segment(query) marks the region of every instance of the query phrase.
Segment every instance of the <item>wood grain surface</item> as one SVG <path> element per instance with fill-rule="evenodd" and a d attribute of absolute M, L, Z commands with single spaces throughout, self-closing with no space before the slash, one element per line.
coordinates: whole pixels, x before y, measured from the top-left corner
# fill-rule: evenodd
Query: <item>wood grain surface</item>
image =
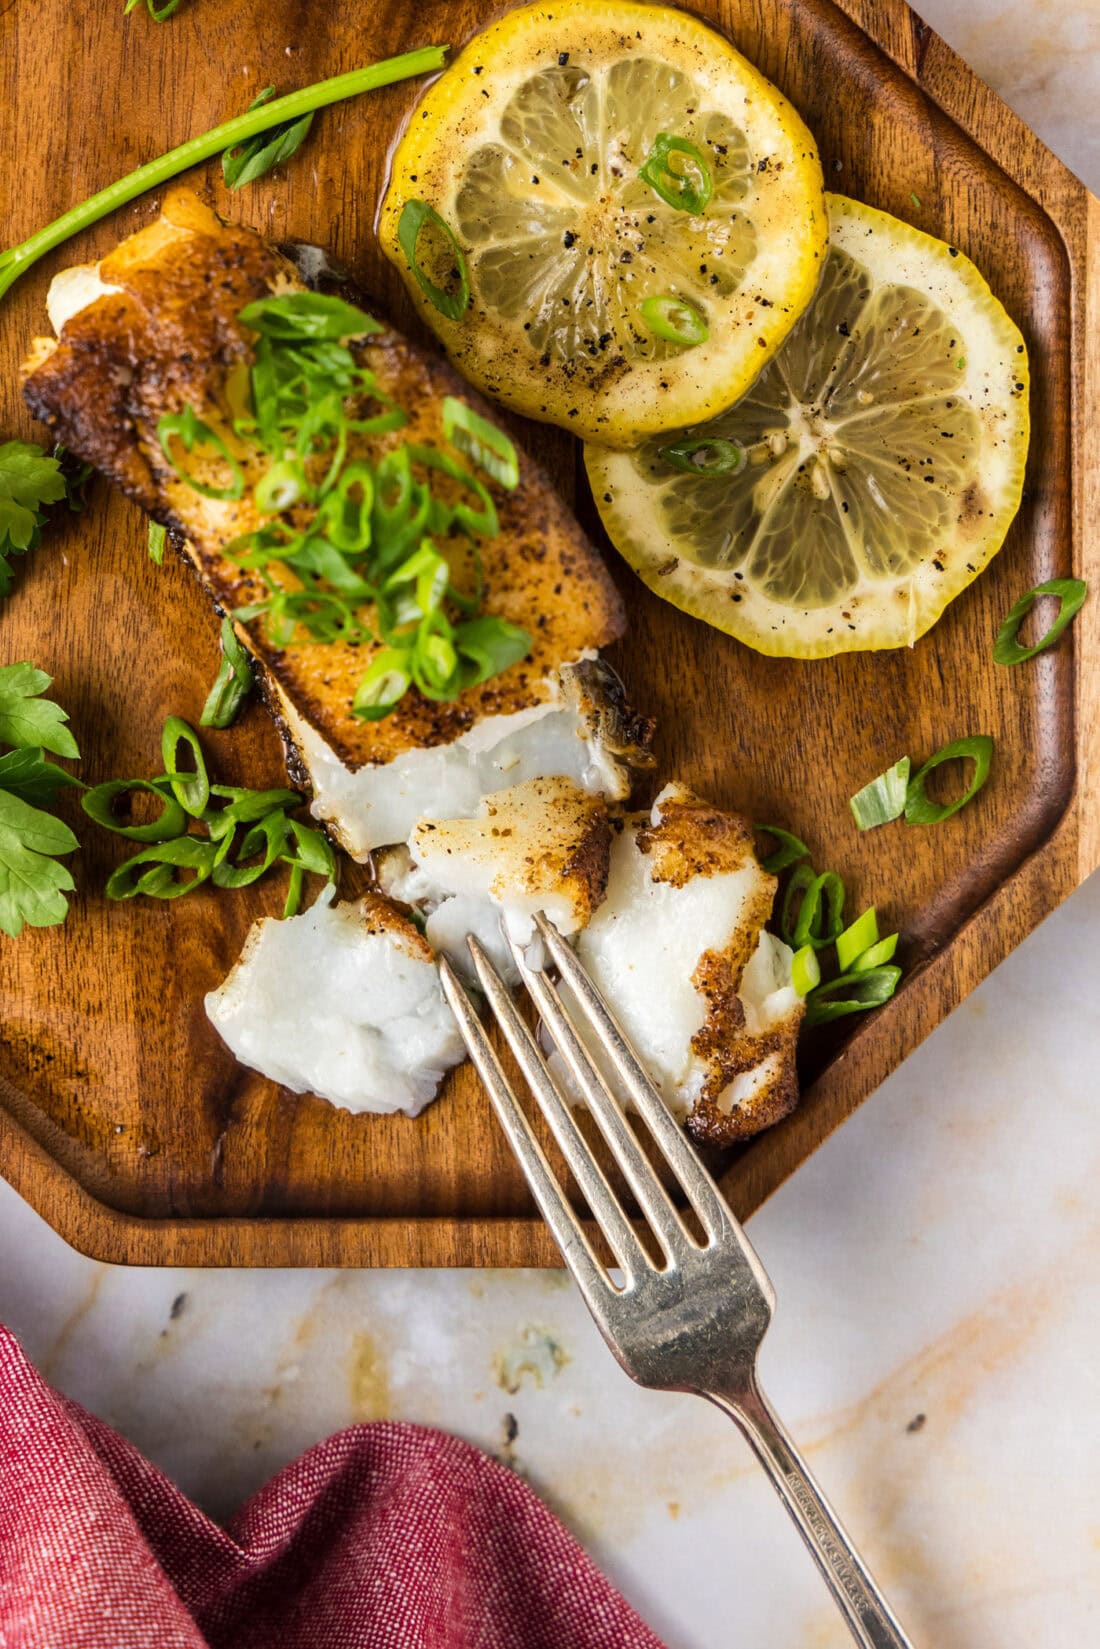
<path fill-rule="evenodd" d="M 733 1207 L 750 1213 L 1100 858 L 1096 803 L 1100 758 L 1100 604 L 1089 602 L 1061 646 L 1016 671 L 994 666 L 990 642 L 1005 611 L 1032 583 L 1054 576 L 1100 577 L 1097 388 L 1100 383 L 1100 204 L 899 0 L 708 0 L 697 6 L 789 95 L 818 137 L 828 186 L 897 213 L 968 252 L 1024 331 L 1032 362 L 1032 450 L 1025 501 L 1002 554 L 914 650 L 803 663 L 764 659 L 660 603 L 607 551 L 632 623 L 615 659 L 638 706 L 659 718 L 660 775 L 797 831 L 847 881 L 855 910 L 872 901 L 903 936 L 904 985 L 885 1010 L 806 1040 L 800 1111 L 720 1166 Z M 204 1017 L 202 995 L 227 972 L 254 917 L 280 907 L 278 886 L 108 907 L 101 886 L 127 845 L 81 823 L 76 896 L 66 927 L 0 941 L 0 1170 L 71 1243 L 106 1260 L 176 1264 L 548 1264 L 556 1258 L 472 1073 L 462 1070 L 422 1118 L 351 1116 L 311 1097 L 296 1099 L 236 1065 Z M 115 1 L 0 0 L 0 92 L 6 125 L 0 181 L 2 238 L 14 243 L 121 173 L 244 108 L 267 83 L 286 91 L 416 44 L 461 42 L 498 10 L 458 0 L 358 5 L 190 0 L 163 26 Z M 160 723 L 172 711 L 195 721 L 215 669 L 217 622 L 183 564 L 150 565 L 140 513 L 99 484 L 86 513 L 58 522 L 0 614 L 0 663 L 29 657 L 56 676 L 55 695 L 70 712 L 89 780 L 156 769 Z M 391 140 L 419 93 L 408 84 L 320 113 L 308 144 L 284 170 L 231 196 L 215 162 L 191 176 L 217 209 L 270 235 L 326 244 L 403 329 L 419 332 L 399 279 L 377 250 L 371 230 Z M 978 801 L 942 829 L 854 832 L 846 798 L 903 752 L 923 758 L 949 739 L 980 730 L 996 737 L 994 774 Z M 58 268 L 97 257 L 156 212 L 146 197 L 42 261 L 0 305 L 0 431 L 36 436 L 18 395 L 17 364 L 44 321 L 44 292 Z M 282 782 L 280 741 L 257 703 L 234 729 L 207 742 L 220 777 L 255 784 Z M 598 542 L 601 533 L 568 436 L 542 427 L 536 448 Z"/>

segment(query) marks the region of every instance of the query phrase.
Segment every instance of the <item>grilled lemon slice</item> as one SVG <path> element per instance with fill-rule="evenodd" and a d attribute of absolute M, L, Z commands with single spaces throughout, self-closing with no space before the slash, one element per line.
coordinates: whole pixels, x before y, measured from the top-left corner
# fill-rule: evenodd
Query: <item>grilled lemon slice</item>
<path fill-rule="evenodd" d="M 744 398 L 720 417 L 622 455 L 586 447 L 588 475 L 607 531 L 632 568 L 661 596 L 766 654 L 805 658 L 913 644 L 998 551 L 1021 498 L 1029 434 L 1027 357 L 1021 334 L 971 262 L 955 249 L 880 211 L 843 197 L 829 195 L 830 247 L 817 295 L 787 342 Z"/>
<path fill-rule="evenodd" d="M 534 418 L 555 422 L 584 437 L 620 447 L 637 444 L 646 434 L 714 415 L 745 391 L 808 303 L 820 271 L 826 232 L 820 165 L 813 139 L 789 103 L 720 35 L 685 13 L 624 0 L 563 0 L 516 9 L 475 37 L 424 96 L 396 150 L 378 229 L 384 249 L 405 275 L 414 299 L 462 372 L 486 392 Z M 442 218 L 410 243 L 410 202 L 423 202 Z M 456 244 L 468 270 L 469 301 L 466 305 Z M 413 266 L 436 288 L 434 304 Z"/>

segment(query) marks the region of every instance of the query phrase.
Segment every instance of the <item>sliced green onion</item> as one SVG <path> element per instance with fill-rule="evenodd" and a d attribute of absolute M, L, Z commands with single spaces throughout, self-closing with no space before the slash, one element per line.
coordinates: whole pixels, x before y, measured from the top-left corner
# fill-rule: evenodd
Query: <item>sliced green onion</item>
<path fill-rule="evenodd" d="M 758 832 L 771 836 L 777 844 L 776 850 L 766 858 L 761 860 L 762 868 L 770 874 L 778 874 L 796 862 L 809 857 L 810 851 L 806 844 L 789 832 L 769 824 L 756 824 L 753 828 Z"/>
<path fill-rule="evenodd" d="M 366 720 L 378 720 L 387 716 L 412 684 L 411 655 L 409 650 L 389 647 L 380 650 L 360 681 L 352 706 L 352 714 Z"/>
<path fill-rule="evenodd" d="M 149 843 L 157 843 L 173 839 L 184 834 L 187 828 L 187 815 L 164 781 L 159 782 L 121 779 L 100 784 L 81 796 L 81 805 L 87 815 L 103 827 L 132 840 Z M 133 791 L 141 791 L 154 795 L 161 804 L 161 811 L 155 819 L 143 825 L 123 825 L 118 822 L 113 806 L 116 798 Z"/>
<path fill-rule="evenodd" d="M 745 449 L 733 441 L 720 438 L 701 440 L 695 436 L 660 449 L 659 456 L 672 467 L 684 472 L 709 477 L 721 477 L 735 473 L 746 461 Z"/>
<path fill-rule="evenodd" d="M 432 206 L 420 199 L 409 199 L 403 206 L 398 225 L 398 240 L 412 273 L 424 295 L 436 310 L 452 321 L 463 320 L 469 305 L 470 291 L 466 260 L 451 228 Z M 444 236 L 446 251 L 454 260 L 454 277 L 458 283 L 458 292 L 451 292 L 436 284 L 424 270 L 419 259 L 418 250 L 422 234 L 426 228 L 438 237 Z"/>
<path fill-rule="evenodd" d="M 223 656 L 219 670 L 201 713 L 199 725 L 222 729 L 228 728 L 235 720 L 253 685 L 253 677 L 249 655 L 237 636 L 232 619 L 224 617 L 221 624 L 220 641 Z"/>
<path fill-rule="evenodd" d="M 289 820 L 280 809 L 266 814 L 250 827 L 241 842 L 237 861 L 233 862 L 229 857 L 229 841 L 225 840 L 225 852 L 213 869 L 212 878 L 216 886 L 224 888 L 236 888 L 249 885 L 264 875 L 281 855 L 286 841 Z M 253 864 L 246 862 L 254 858 Z"/>
<path fill-rule="evenodd" d="M 686 300 L 663 294 L 648 297 L 639 304 L 639 312 L 648 329 L 660 339 L 686 347 L 692 347 L 706 342 L 709 336 L 709 328 L 702 313 Z"/>
<path fill-rule="evenodd" d="M 802 880 L 803 896 L 791 933 L 790 942 L 796 950 L 809 943 L 815 950 L 822 950 L 837 940 L 843 928 L 843 908 L 845 900 L 845 889 L 842 879 L 833 871 L 814 876 L 811 870 L 809 881 Z M 799 865 L 796 869 L 792 881 L 806 867 Z M 784 919 L 787 914 L 787 901 L 784 902 Z"/>
<path fill-rule="evenodd" d="M 864 952 L 880 943 L 876 909 L 872 905 L 836 938 L 837 961 L 841 973 L 845 973 Z"/>
<path fill-rule="evenodd" d="M 903 972 L 898 966 L 881 966 L 856 974 L 845 974 L 817 987 L 806 1000 L 806 1023 L 811 1026 L 824 1024 L 846 1016 L 880 1006 L 892 997 Z"/>
<path fill-rule="evenodd" d="M 700 149 L 688 139 L 664 132 L 658 134 L 639 175 L 668 206 L 697 215 L 704 211 L 713 196 L 713 177 L 707 160 Z M 672 164 L 675 156 L 678 164 Z"/>
<path fill-rule="evenodd" d="M 1008 666 L 1017 664 L 1033 657 L 1053 644 L 1068 626 L 1084 602 L 1087 592 L 1086 582 L 1076 578 L 1050 580 L 1034 587 L 1014 604 L 1000 627 L 994 644 L 993 656 L 996 663 Z M 1021 646 L 1016 638 L 1021 625 L 1037 598 L 1044 595 L 1057 596 L 1060 604 L 1057 616 L 1045 635 L 1036 643 L 1028 647 Z"/>
<path fill-rule="evenodd" d="M 807 891 L 815 880 L 815 873 L 810 863 L 800 863 L 795 866 L 785 889 L 779 924 L 781 936 L 786 943 L 794 948 L 802 948 L 795 945 L 796 900 L 804 899 Z"/>
<path fill-rule="evenodd" d="M 821 976 L 820 965 L 814 948 L 810 945 L 805 945 L 793 954 L 791 967 L 792 983 L 800 997 L 804 997 L 819 984 Z"/>
<path fill-rule="evenodd" d="M 852 974 L 859 974 L 883 966 L 892 960 L 897 948 L 899 934 L 895 932 L 867 949 L 853 961 L 847 971 Z"/>
<path fill-rule="evenodd" d="M 151 559 L 157 566 L 162 565 L 165 550 L 167 534 L 166 528 L 158 523 L 150 521 L 148 532 L 148 552 Z"/>
<path fill-rule="evenodd" d="M 212 784 L 210 788 L 210 795 L 227 799 L 228 806 L 218 811 L 209 810 L 202 818 L 212 836 L 222 834 L 225 829 L 253 822 L 270 812 L 298 806 L 303 799 L 297 791 L 283 789 L 273 789 L 258 791 L 244 788 Z"/>
<path fill-rule="evenodd" d="M 911 825 L 939 823 L 954 815 L 972 800 L 985 783 L 989 773 L 994 742 L 989 735 L 974 735 L 947 744 L 924 764 L 908 785 L 905 812 L 906 822 Z M 963 794 L 952 803 L 942 805 L 932 802 L 925 792 L 927 774 L 944 763 L 954 759 L 974 761 L 974 769 L 969 786 Z"/>
<path fill-rule="evenodd" d="M 454 643 L 462 661 L 460 679 L 463 690 L 480 684 L 523 660 L 530 653 L 532 638 L 528 632 L 504 619 L 484 615 L 459 625 L 454 630 Z"/>
<path fill-rule="evenodd" d="M 284 920 L 297 915 L 300 908 L 302 890 L 304 879 L 304 870 L 300 863 L 292 862 L 287 893 L 282 914 Z"/>
<path fill-rule="evenodd" d="M 323 832 L 293 819 L 288 819 L 289 832 L 294 844 L 292 853 L 284 855 L 285 862 L 314 874 L 323 875 L 330 881 L 336 878 L 336 862 L 332 847 Z"/>
<path fill-rule="evenodd" d="M 238 463 L 218 434 L 196 414 L 189 404 L 181 413 L 161 415 L 157 424 L 158 441 L 165 458 L 175 471 L 194 491 L 207 498 L 219 501 L 231 501 L 242 497 L 245 485 L 244 476 Z M 228 466 L 233 476 L 232 484 L 223 488 L 216 488 L 197 480 L 184 469 L 170 451 L 169 440 L 173 435 L 178 438 L 186 453 L 190 454 L 197 445 L 211 447 Z"/>
<path fill-rule="evenodd" d="M 281 341 L 340 342 L 372 335 L 382 331 L 382 325 L 369 314 L 335 295 L 307 291 L 291 293 L 254 301 L 239 312 L 239 318 L 247 326 L 261 335 Z"/>
<path fill-rule="evenodd" d="M 911 764 L 909 756 L 903 756 L 892 766 L 851 797 L 849 804 L 859 830 L 875 828 L 900 817 L 904 811 Z"/>
<path fill-rule="evenodd" d="M 514 444 L 505 434 L 463 402 L 448 395 L 442 402 L 442 426 L 444 438 L 475 463 L 497 483 L 511 490 L 517 486 L 520 478 L 518 458 Z"/>
<path fill-rule="evenodd" d="M 227 187 L 234 190 L 260 178 L 276 166 L 291 158 L 307 137 L 313 121 L 313 112 L 309 112 L 296 120 L 277 124 L 266 131 L 255 135 L 244 143 L 227 148 L 222 155 L 223 178 Z M 260 107 L 276 94 L 274 86 L 268 86 L 261 91 L 250 106 L 250 112 Z"/>
<path fill-rule="evenodd" d="M 209 779 L 200 743 L 194 731 L 182 718 L 172 716 L 166 719 L 162 733 L 162 756 L 166 776 L 177 801 L 192 817 L 200 817 L 207 807 L 210 791 Z M 180 771 L 178 764 L 181 747 L 189 749 L 194 759 L 194 769 Z"/>
<path fill-rule="evenodd" d="M 126 860 L 112 873 L 105 886 L 106 897 L 113 900 L 125 900 L 140 894 L 165 899 L 172 899 L 187 893 L 210 877 L 215 868 L 218 852 L 216 845 L 196 837 L 185 835 L 145 849 Z M 178 880 L 175 872 L 181 869 L 194 870 L 194 876 L 187 880 Z"/>

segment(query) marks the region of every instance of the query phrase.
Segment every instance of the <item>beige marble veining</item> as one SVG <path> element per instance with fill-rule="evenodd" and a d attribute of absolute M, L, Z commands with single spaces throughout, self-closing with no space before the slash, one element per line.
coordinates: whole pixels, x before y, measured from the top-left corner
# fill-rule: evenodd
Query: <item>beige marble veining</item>
<path fill-rule="evenodd" d="M 753 1235 L 777 1287 L 780 1309 L 763 1355 L 764 1383 L 890 1591 L 919 1649 L 1085 1649 L 1097 1640 L 1100 1582 L 1100 1220 L 1095 1186 L 1100 1182 L 1100 877 L 1092 880 L 1000 969 L 787 1185 L 753 1221 Z M 527 1475 L 675 1649 L 842 1649 L 848 1640 L 772 1493 L 730 1424 L 698 1401 L 637 1391 L 616 1368 L 562 1274 L 117 1271 L 77 1257 L 0 1183 L 0 1313 L 52 1381 L 118 1426 L 210 1510 L 225 1515 L 286 1460 L 327 1432 L 355 1421 L 395 1415 L 459 1431 Z M 1100 186 L 1100 0 L 925 0 L 922 13 L 1094 189 Z"/>

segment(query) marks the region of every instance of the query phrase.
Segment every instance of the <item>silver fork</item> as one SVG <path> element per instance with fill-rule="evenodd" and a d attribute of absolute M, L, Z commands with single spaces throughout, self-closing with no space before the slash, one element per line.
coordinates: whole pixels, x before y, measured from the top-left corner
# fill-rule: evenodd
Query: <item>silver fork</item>
<path fill-rule="evenodd" d="M 504 983 L 474 936 L 467 941 L 479 983 L 600 1231 L 622 1272 L 621 1284 L 605 1269 L 553 1173 L 461 981 L 445 958 L 440 963 L 443 986 L 472 1058 L 543 1215 L 604 1338 L 625 1371 L 643 1387 L 691 1392 L 707 1398 L 737 1422 L 784 1502 L 858 1644 L 865 1649 L 912 1649 L 901 1627 L 810 1472 L 759 1388 L 754 1364 L 775 1305 L 773 1288 L 750 1242 L 646 1073 L 610 1010 L 573 951 L 547 918 L 536 917 L 542 947 L 512 948 L 521 978 L 559 1055 L 590 1110 L 665 1257 L 662 1267 L 655 1264 L 572 1116 L 570 1105 Z M 645 1154 L 612 1086 L 601 1073 L 546 967 L 548 957 L 568 985 L 597 1043 L 672 1171 L 706 1237 L 703 1243 L 691 1234 Z"/>

